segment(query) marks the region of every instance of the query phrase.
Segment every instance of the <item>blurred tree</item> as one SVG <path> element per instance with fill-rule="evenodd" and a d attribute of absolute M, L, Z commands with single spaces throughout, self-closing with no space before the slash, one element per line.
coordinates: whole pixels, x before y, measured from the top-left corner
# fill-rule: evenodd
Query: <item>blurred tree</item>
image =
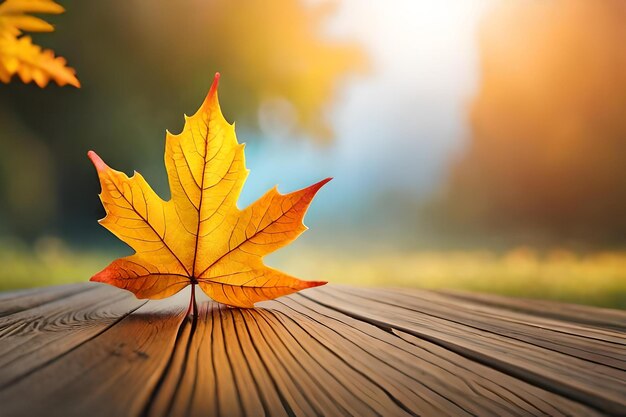
<path fill-rule="evenodd" d="M 324 35 L 324 22 L 333 8 L 312 5 L 296 0 L 234 2 L 226 0 L 141 1 L 137 0 L 94 2 L 62 1 L 68 12 L 53 19 L 64 30 L 46 35 L 47 44 L 62 51 L 80 73 L 83 88 L 79 91 L 50 88 L 43 91 L 17 84 L 0 87 L 0 109 L 10 109 L 10 116 L 3 117 L 0 138 L 3 168 L 0 172 L 0 232 L 31 237 L 36 233 L 74 234 L 79 237 L 98 230 L 95 220 L 101 213 L 96 195 L 97 182 L 85 156 L 87 149 L 96 148 L 113 166 L 135 167 L 148 177 L 162 195 L 166 196 L 162 157 L 165 128 L 175 132 L 182 128 L 181 110 L 194 111 L 203 98 L 216 71 L 222 72 L 223 109 L 229 120 L 236 120 L 239 128 L 254 130 L 272 126 L 271 120 L 291 122 L 290 135 L 325 141 L 333 136 L 325 117 L 342 78 L 363 71 L 366 66 L 365 57 L 356 44 L 337 41 Z M 19 187 L 15 192 L 31 196 L 5 200 L 6 190 L 15 190 L 18 179 L 9 161 L 19 161 L 31 147 L 30 143 L 45 164 L 31 160 L 26 163 L 40 168 L 28 184 L 43 185 L 56 196 L 56 210 L 42 203 L 40 216 L 47 220 L 34 222 L 38 227 L 27 226 L 32 213 L 21 210 L 13 201 L 32 201 L 33 186 Z M 21 136 L 27 130 L 28 142 L 23 142 Z"/>
<path fill-rule="evenodd" d="M 28 128 L 15 122 L 12 112 L 0 105 L 0 123 L 3 139 L 0 143 L 0 197 L 0 211 L 3 220 L 10 219 L 11 224 L 0 222 L 0 235 L 12 231 L 19 230 L 24 237 L 35 237 L 40 233 L 40 229 L 45 226 L 57 213 L 57 199 L 55 193 L 55 173 L 50 159 L 51 153 L 45 144 L 32 135 Z"/>
<path fill-rule="evenodd" d="M 475 228 L 528 236 L 567 239 L 584 242 L 626 243 L 626 2 L 618 0 L 561 0 L 545 2 L 513 1 L 499 2 L 483 23 L 480 38 L 480 63 L 482 67 L 482 83 L 471 108 L 471 136 L 469 146 L 453 169 L 444 198 L 446 223 L 466 233 Z"/>

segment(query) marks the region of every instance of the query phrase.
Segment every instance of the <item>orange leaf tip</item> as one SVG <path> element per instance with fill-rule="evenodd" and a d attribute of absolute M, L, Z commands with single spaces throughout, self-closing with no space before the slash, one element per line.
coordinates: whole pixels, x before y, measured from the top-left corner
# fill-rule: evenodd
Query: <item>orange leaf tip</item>
<path fill-rule="evenodd" d="M 94 166 L 98 172 L 102 172 L 108 168 L 107 164 L 97 155 L 97 153 L 92 150 L 90 150 L 87 154 L 87 155 L 92 162 Z"/>
<path fill-rule="evenodd" d="M 221 76 L 219 72 L 216 72 L 214 78 L 213 82 L 210 88 L 208 96 L 212 96 L 216 93 L 218 88 L 219 82 Z"/>
<path fill-rule="evenodd" d="M 324 285 L 328 283 L 327 281 L 303 281 L 304 285 L 302 286 L 306 288 L 311 288 L 320 286 Z"/>
<path fill-rule="evenodd" d="M 319 182 L 320 186 L 322 186 L 334 179 L 333 177 L 328 177 L 324 179 Z"/>
<path fill-rule="evenodd" d="M 309 188 L 315 193 L 322 187 L 333 179 L 332 177 L 328 177 L 310 186 Z"/>

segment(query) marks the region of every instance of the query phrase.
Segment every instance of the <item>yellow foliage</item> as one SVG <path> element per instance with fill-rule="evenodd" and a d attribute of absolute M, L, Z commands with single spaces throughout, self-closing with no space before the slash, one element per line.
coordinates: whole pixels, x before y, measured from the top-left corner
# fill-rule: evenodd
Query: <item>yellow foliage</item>
<path fill-rule="evenodd" d="M 29 36 L 23 36 L 23 31 L 38 32 L 50 32 L 55 29 L 52 25 L 40 18 L 28 15 L 27 13 L 41 13 L 56 14 L 61 13 L 65 10 L 52 0 L 5 0 L 0 6 L 0 82 L 9 83 L 14 73 L 18 75 L 24 83 L 34 82 L 43 89 L 51 79 L 61 86 L 68 84 L 80 88 L 80 83 L 75 76 L 75 71 L 67 66 L 64 58 L 55 56 L 52 50 L 46 50 L 34 44 Z"/>
<path fill-rule="evenodd" d="M 114 261 L 90 280 L 109 284 L 132 291 L 138 298 L 158 299 L 172 295 L 188 285 L 198 284 L 207 295 L 218 302 L 239 307 L 253 307 L 254 303 L 292 293 L 299 290 L 321 285 L 326 282 L 303 281 L 266 266 L 262 262 L 262 257 L 295 240 L 305 229 L 302 220 L 315 194 L 329 179 L 323 180 L 304 189 L 283 195 L 274 188 L 243 211 L 235 205 L 248 174 L 244 159 L 244 145 L 238 143 L 234 129 L 222 116 L 217 96 L 218 73 L 208 96 L 196 114 L 187 118 L 183 131 L 179 135 L 166 134 L 165 163 L 170 185 L 171 199 L 164 202 L 137 172 L 131 178 L 107 166 L 96 153 L 90 150 L 89 155 L 98 173 L 102 188 L 101 199 L 107 213 L 101 224 L 136 251 L 134 255 Z"/>

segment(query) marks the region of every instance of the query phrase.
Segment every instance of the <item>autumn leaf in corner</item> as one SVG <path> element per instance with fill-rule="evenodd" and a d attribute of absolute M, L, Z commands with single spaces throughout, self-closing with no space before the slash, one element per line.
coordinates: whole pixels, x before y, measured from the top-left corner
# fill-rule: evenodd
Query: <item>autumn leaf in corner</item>
<path fill-rule="evenodd" d="M 51 0 L 6 0 L 0 4 L 0 82 L 9 83 L 13 75 L 17 74 L 25 84 L 33 81 L 40 87 L 45 87 L 51 79 L 61 86 L 68 84 L 80 88 L 80 83 L 76 77 L 73 69 L 66 66 L 65 58 L 55 56 L 52 50 L 44 50 L 40 47 L 32 43 L 31 37 L 22 35 L 24 31 L 37 32 L 53 32 L 54 27 L 42 19 L 28 14 L 29 13 L 39 13 L 56 14 L 61 13 L 65 10 L 58 4 Z"/>
<path fill-rule="evenodd" d="M 315 194 L 330 178 L 298 191 L 283 195 L 274 188 L 242 211 L 235 205 L 248 174 L 244 160 L 244 145 L 237 142 L 234 127 L 223 118 L 216 93 L 220 74 L 216 74 L 213 84 L 205 100 L 194 116 L 186 117 L 182 134 L 166 134 L 165 161 L 171 194 L 169 202 L 162 200 L 137 171 L 131 177 L 112 169 L 92 150 L 88 154 L 98 173 L 102 189 L 100 197 L 107 214 L 100 223 L 136 251 L 134 255 L 116 260 L 90 280 L 106 283 L 131 291 L 139 298 L 160 299 L 174 294 L 189 285 L 197 285 L 213 300 L 236 307 L 253 307 L 256 302 L 272 299 L 304 289 L 321 285 L 326 282 L 303 281 L 264 265 L 262 257 L 293 241 L 306 229 L 302 220 Z"/>

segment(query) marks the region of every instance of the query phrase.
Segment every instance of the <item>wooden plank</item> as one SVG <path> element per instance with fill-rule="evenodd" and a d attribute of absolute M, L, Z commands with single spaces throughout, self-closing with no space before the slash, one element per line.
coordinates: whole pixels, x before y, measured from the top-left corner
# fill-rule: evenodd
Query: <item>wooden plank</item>
<path fill-rule="evenodd" d="M 476 326 L 467 325 L 441 317 L 428 311 L 423 311 L 425 304 L 422 300 L 409 302 L 399 292 L 395 292 L 393 297 L 378 290 L 350 289 L 340 289 L 336 287 L 330 289 L 321 288 L 317 291 L 307 293 L 309 297 L 322 304 L 352 316 L 389 328 L 398 330 L 430 341 L 461 355 L 477 361 L 533 384 L 567 397 L 605 412 L 618 413 L 626 408 L 626 373 L 620 370 L 597 364 L 507 337 L 502 336 Z"/>
<path fill-rule="evenodd" d="M 271 334 L 278 341 L 273 344 L 284 348 L 295 360 L 286 363 L 292 367 L 290 371 L 301 375 L 300 381 L 305 380 L 311 386 L 319 388 L 320 393 L 311 397 L 315 399 L 323 396 L 329 399 L 334 408 L 339 407 L 342 415 L 365 416 L 379 415 L 379 410 L 385 410 L 390 415 L 415 415 L 403 401 L 395 397 L 390 391 L 396 391 L 394 387 L 384 386 L 368 376 L 357 366 L 353 364 L 347 359 L 328 349 L 311 335 L 285 315 L 275 310 L 264 309 L 253 312 L 248 312 L 258 324 L 261 336 Z M 305 391 L 308 396 L 312 394 L 308 387 Z M 281 348 L 279 355 L 284 355 Z M 326 413 L 323 408 L 322 414 Z"/>
<path fill-rule="evenodd" d="M 422 384 L 471 413 L 475 415 L 516 415 L 522 412 L 530 414 L 567 415 L 595 415 L 594 411 L 577 403 L 541 389 L 463 357 L 424 340 L 387 331 L 364 321 L 358 320 L 314 302 L 302 295 L 295 295 L 277 301 L 292 310 L 313 318 L 318 328 L 327 329 L 329 343 L 339 354 L 356 353 L 364 356 L 364 360 L 374 364 L 373 375 L 378 375 L 381 367 L 389 366 L 415 380 L 406 385 L 411 390 L 423 391 Z M 336 345 L 340 342 L 345 345 L 341 348 Z M 306 291 L 307 296 L 314 291 Z"/>
<path fill-rule="evenodd" d="M 618 330 L 618 327 L 600 326 L 594 324 L 584 323 L 578 320 L 568 320 L 565 314 L 560 319 L 548 313 L 544 316 L 540 310 L 530 311 L 526 311 L 513 307 L 509 308 L 489 303 L 484 303 L 476 298 L 476 300 L 457 297 L 446 293 L 432 292 L 428 292 L 428 297 L 432 297 L 441 300 L 449 305 L 462 306 L 491 315 L 505 321 L 524 323 L 539 329 L 550 330 L 554 332 L 611 343 L 621 350 L 620 346 L 626 346 L 626 328 L 624 331 Z M 586 314 L 593 315 L 593 309 Z M 406 291 L 407 294 L 413 294 L 413 291 Z"/>
<path fill-rule="evenodd" d="M 180 348 L 169 379 L 157 396 L 162 400 L 150 410 L 153 415 L 254 415 L 262 410 L 265 415 L 312 415 L 399 415 L 414 414 L 460 415 L 467 414 L 490 415 L 519 415 L 521 409 L 530 414 L 570 415 L 598 415 L 594 410 L 481 365 L 427 342 L 428 348 L 451 356 L 447 363 L 421 346 L 420 355 L 415 355 L 416 345 L 366 323 L 356 320 L 296 295 L 273 302 L 261 303 L 263 309 L 251 310 L 228 309 L 209 304 L 200 305 L 201 314 L 189 349 Z M 338 392 L 332 382 L 336 375 L 350 375 L 339 381 L 339 387 L 349 387 L 348 394 Z M 313 373 L 320 373 L 320 368 L 334 370 L 333 375 L 320 380 Z M 368 383 L 380 388 L 361 396 L 359 388 Z M 340 407 L 344 404 L 364 402 L 368 405 L 358 410 Z M 301 358 L 312 355 L 316 365 L 290 359 Z M 323 385 L 331 385 L 333 390 L 319 391 Z M 473 371 L 463 371 L 458 361 Z M 339 318 L 332 320 L 319 311 Z M 202 342 L 206 336 L 211 342 Z M 448 369 L 442 371 L 442 362 Z M 403 401 L 404 407 L 397 404 Z"/>
<path fill-rule="evenodd" d="M 75 291 L 53 301 L 10 315 L 0 318 L 0 388 L 10 385 L 101 333 L 145 302 L 137 300 L 132 295 L 101 284 L 84 285 L 85 291 Z M 41 294 L 37 291 L 36 298 Z"/>
<path fill-rule="evenodd" d="M 152 415 L 244 415 L 262 414 L 276 416 L 287 416 L 289 409 L 282 400 L 279 392 L 269 376 L 264 363 L 256 350 L 251 344 L 245 327 L 237 310 L 225 308 L 209 301 L 200 305 L 197 326 L 184 355 L 178 355 L 172 369 L 179 369 L 183 372 L 173 372 L 168 381 L 157 395 L 160 399 L 150 411 Z"/>
<path fill-rule="evenodd" d="M 489 305 L 512 311 L 517 311 L 544 317 L 554 318 L 572 323 L 579 323 L 591 326 L 626 332 L 626 311 L 622 310 L 610 309 L 535 299 L 529 299 L 508 297 L 490 294 L 446 290 L 438 292 L 452 297 L 480 303 L 484 305 Z"/>
<path fill-rule="evenodd" d="M 326 413 L 330 415 L 358 415 L 362 413 L 370 415 L 369 407 L 361 401 L 350 402 L 350 392 L 337 381 L 333 376 L 339 374 L 338 370 L 325 368 L 308 352 L 303 352 L 297 347 L 297 343 L 283 326 L 277 329 L 271 325 L 263 311 L 256 310 L 243 312 L 249 325 L 251 338 L 259 344 L 264 345 L 271 351 L 273 359 L 267 361 L 275 370 L 277 374 L 282 373 L 290 386 L 286 387 L 293 396 L 296 390 L 307 399 L 318 415 Z"/>
<path fill-rule="evenodd" d="M 85 416 L 140 415 L 148 402 L 161 374 L 167 365 L 185 315 L 188 293 L 184 291 L 169 299 L 149 302 L 125 317 L 104 332 L 94 337 L 42 368 L 0 391 L 0 402 L 3 416 L 29 416 L 36 415 L 59 416 Z M 86 316 L 76 315 L 83 320 Z"/>
<path fill-rule="evenodd" d="M 381 294 L 387 294 L 394 300 L 419 305 L 421 310 L 442 317 L 471 326 L 481 328 L 500 335 L 525 342 L 593 362 L 626 371 L 626 334 L 617 331 L 601 329 L 559 321 L 478 304 L 445 296 L 438 293 L 410 290 L 399 293 L 395 291 L 391 292 L 383 290 Z"/>
<path fill-rule="evenodd" d="M 54 286 L 0 293 L 0 317 L 16 313 L 25 310 L 81 292 L 89 290 L 89 286 L 84 283 L 74 284 Z"/>
<path fill-rule="evenodd" d="M 379 399 L 376 403 L 372 403 L 372 408 L 378 413 L 382 413 L 391 406 L 382 401 L 386 398 L 390 399 L 395 406 L 410 413 L 423 414 L 431 414 L 436 411 L 439 415 L 472 415 L 465 405 L 440 392 L 437 387 L 431 384 L 423 370 L 412 369 L 416 372 L 407 372 L 407 365 L 395 361 L 387 352 L 381 356 L 375 355 L 370 351 L 376 349 L 376 340 L 371 334 L 360 341 L 362 343 L 355 343 L 354 339 L 358 340 L 355 332 L 351 340 L 339 335 L 350 334 L 350 328 L 337 321 L 332 328 L 320 325 L 325 320 L 316 312 L 308 309 L 299 303 L 293 303 L 288 300 L 280 302 L 283 306 L 280 310 L 283 314 L 277 316 L 293 325 L 299 327 L 316 341 L 323 346 L 325 350 L 340 358 L 349 367 L 355 370 L 360 374 L 360 378 L 374 384 L 378 389 L 377 395 Z M 361 384 L 361 380 L 356 380 L 356 384 Z"/>
<path fill-rule="evenodd" d="M 199 296 L 199 315 L 195 320 L 186 316 L 190 291 L 185 290 L 170 299 L 145 302 L 113 287 L 84 285 L 85 291 L 44 296 L 46 291 L 33 291 L 32 307 L 0 318 L 0 414 L 4 417 L 42 415 L 70 417 L 119 415 L 138 416 L 184 415 L 189 416 L 311 415 L 346 416 L 474 415 L 489 416 L 547 415 L 595 416 L 604 413 L 620 414 L 626 400 L 623 333 L 614 328 L 571 322 L 524 311 L 513 311 L 490 304 L 424 291 L 321 287 L 260 304 L 256 309 L 227 308 Z M 28 292 L 5 297 L 19 297 L 28 305 Z"/>
<path fill-rule="evenodd" d="M 322 395 L 315 384 L 298 365 L 298 361 L 293 359 L 289 354 L 283 354 L 281 359 L 281 345 L 272 343 L 273 338 L 271 334 L 266 335 L 262 334 L 262 328 L 258 319 L 258 314 L 250 311 L 242 311 L 238 314 L 239 320 L 235 320 L 238 334 L 246 335 L 246 343 L 241 345 L 251 347 L 258 356 L 268 377 L 272 382 L 288 415 L 322 415 L 322 410 L 326 410 L 330 416 L 341 412 L 342 408 L 325 397 L 318 398 L 317 395 Z"/>
<path fill-rule="evenodd" d="M 272 323 L 272 314 L 261 310 L 245 310 L 224 308 L 213 304 L 206 304 L 200 307 L 208 326 L 212 328 L 210 343 L 202 344 L 198 355 L 189 356 L 187 361 L 180 355 L 178 363 L 184 370 L 182 380 L 179 372 L 174 372 L 168 390 L 159 393 L 168 399 L 173 391 L 175 396 L 172 407 L 154 407 L 150 414 L 162 415 L 171 410 L 173 416 L 188 409 L 192 415 L 223 415 L 228 416 L 257 415 L 262 412 L 271 415 L 288 415 L 296 409 L 301 416 L 301 411 L 307 409 L 314 412 L 304 414 L 369 416 L 375 414 L 356 396 L 346 388 L 347 380 L 341 383 L 334 378 L 332 371 L 321 366 L 311 354 L 302 348 L 280 323 Z M 198 378 L 192 370 L 203 370 L 208 367 L 213 372 L 208 379 Z M 254 367 L 249 365 L 256 356 L 263 365 Z M 282 384 L 260 384 L 264 381 L 281 380 Z M 388 408 L 389 415 L 408 415 L 395 412 L 393 408 Z M 202 319 L 196 330 L 202 332 Z M 257 380 L 253 377 L 253 373 L 261 377 Z M 167 404 L 168 400 L 163 400 L 161 405 Z M 193 392 L 185 387 L 194 387 Z M 254 343 L 262 348 L 255 349 Z M 274 390 L 280 385 L 281 391 Z M 243 350 L 244 345 L 250 350 Z"/>

